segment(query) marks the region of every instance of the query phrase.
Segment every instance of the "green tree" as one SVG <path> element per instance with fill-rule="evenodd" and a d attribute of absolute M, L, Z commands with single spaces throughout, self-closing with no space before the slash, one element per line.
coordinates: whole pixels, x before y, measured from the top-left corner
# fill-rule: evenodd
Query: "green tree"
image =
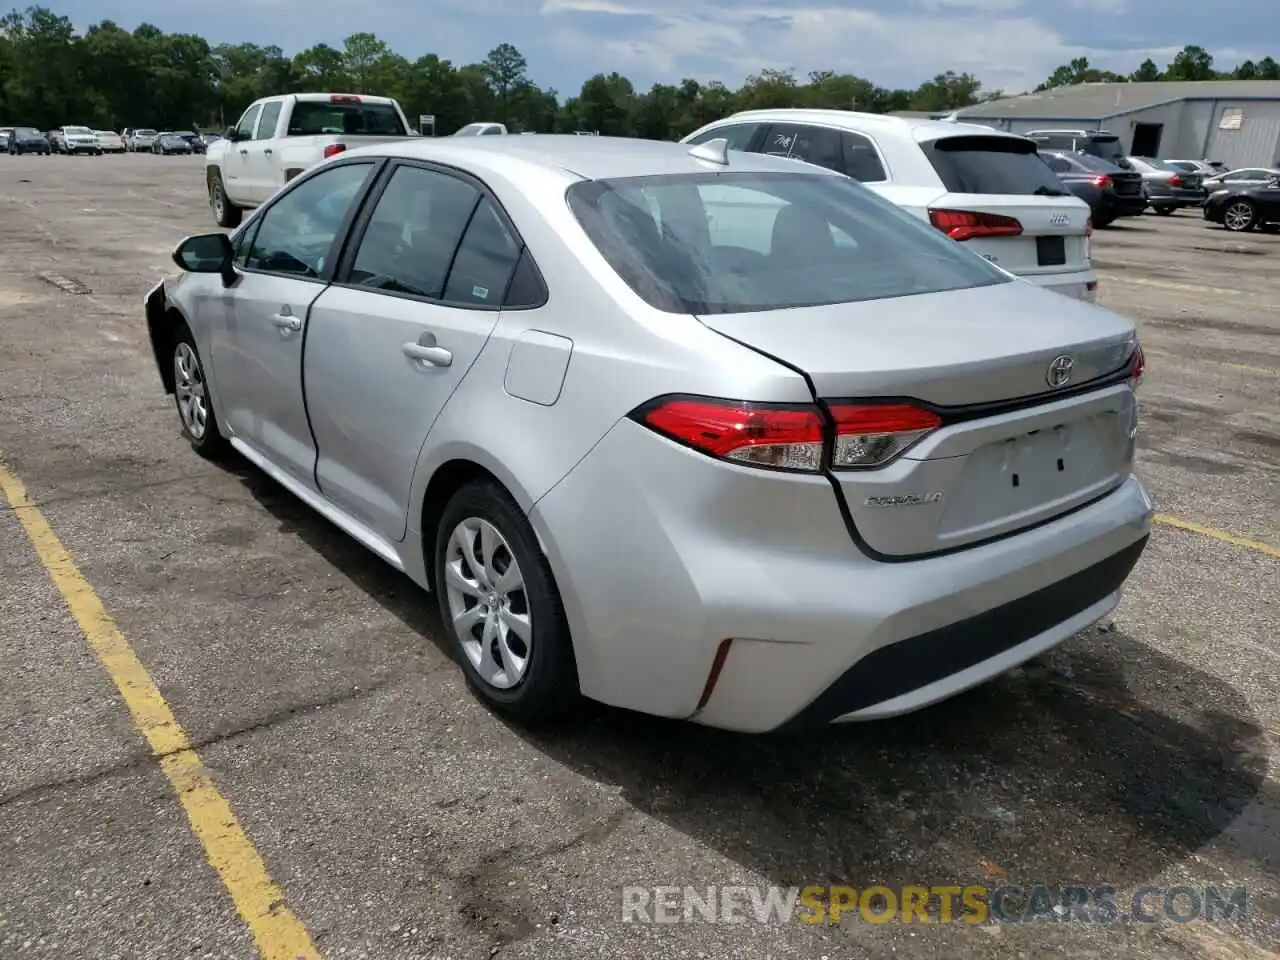
<path fill-rule="evenodd" d="M 1214 58 L 1202 47 L 1195 45 L 1188 45 L 1181 50 L 1170 64 L 1165 75 L 1165 80 L 1178 81 L 1200 81 L 1216 79 L 1216 75 L 1213 68 Z"/>
<path fill-rule="evenodd" d="M 1130 79 L 1135 82 L 1152 82 L 1161 80 L 1162 76 L 1158 67 L 1152 59 L 1148 58 L 1130 75 Z"/>

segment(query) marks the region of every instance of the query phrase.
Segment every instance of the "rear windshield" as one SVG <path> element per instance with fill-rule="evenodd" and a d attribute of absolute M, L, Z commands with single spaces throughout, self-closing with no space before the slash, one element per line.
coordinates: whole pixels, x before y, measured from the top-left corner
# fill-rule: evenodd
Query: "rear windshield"
<path fill-rule="evenodd" d="M 1199 169 L 1194 163 L 1187 161 L 1167 161 L 1171 166 L 1183 172 L 1192 173 L 1200 173 Z"/>
<path fill-rule="evenodd" d="M 42 136 L 42 132 L 34 128 L 24 127 L 15 128 L 15 132 L 17 135 L 33 137 Z"/>
<path fill-rule="evenodd" d="M 848 178 L 804 173 L 702 173 L 579 182 L 568 189 L 568 204 L 584 230 L 612 268 L 651 306 L 670 313 L 699 314 L 739 313 L 854 302 L 952 290 L 1009 282 L 1009 276 L 936 230 Z"/>
<path fill-rule="evenodd" d="M 63 129 L 64 133 L 73 134 L 91 134 L 92 132 L 89 128 L 81 126 L 65 126 Z"/>
<path fill-rule="evenodd" d="M 397 110 L 392 105 L 383 103 L 335 103 L 319 101 L 298 101 L 294 105 L 290 118 L 287 136 L 298 136 L 333 134 L 392 136 L 409 136 Z"/>
<path fill-rule="evenodd" d="M 1086 154 L 1077 153 L 1070 156 L 1072 161 L 1085 169 L 1095 172 L 1108 174 L 1121 171 L 1116 164 L 1100 158 Z"/>
<path fill-rule="evenodd" d="M 1131 157 L 1130 160 L 1153 170 L 1168 172 L 1180 172 L 1180 169 L 1172 164 L 1165 161 L 1149 157 Z"/>
<path fill-rule="evenodd" d="M 1114 162 L 1123 167 L 1125 164 L 1118 162 L 1124 159 L 1125 154 L 1118 137 L 1112 136 L 1095 136 L 1079 141 L 1080 149 L 1084 152 Z"/>
<path fill-rule="evenodd" d="M 948 137 L 921 145 L 947 190 L 951 193 L 1061 196 L 1066 195 L 1060 180 L 1037 156 L 1036 143 L 1007 136 L 979 136 Z"/>
<path fill-rule="evenodd" d="M 156 136 L 157 132 L 152 129 L 140 129 L 134 132 L 139 136 Z"/>

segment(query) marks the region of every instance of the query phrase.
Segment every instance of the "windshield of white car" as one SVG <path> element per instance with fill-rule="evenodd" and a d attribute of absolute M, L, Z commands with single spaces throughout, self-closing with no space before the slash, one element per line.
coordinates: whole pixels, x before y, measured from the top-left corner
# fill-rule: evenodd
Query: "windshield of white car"
<path fill-rule="evenodd" d="M 409 133 L 396 109 L 389 103 L 300 101 L 294 104 L 289 121 L 287 136 L 301 136 L 334 134 L 342 135 L 408 136 Z"/>
<path fill-rule="evenodd" d="M 135 131 L 134 135 L 140 137 L 153 137 L 157 135 L 157 131 L 150 129 L 141 129 Z"/>
<path fill-rule="evenodd" d="M 81 126 L 65 126 L 62 128 L 64 133 L 75 135 L 92 135 L 93 131 L 89 128 Z"/>
<path fill-rule="evenodd" d="M 1007 283 L 1009 275 L 851 179 L 827 175 L 759 172 L 686 174 L 579 182 L 568 189 L 568 204 L 586 233 L 617 274 L 649 305 L 666 312 L 692 314 L 740 313 L 855 302 Z"/>

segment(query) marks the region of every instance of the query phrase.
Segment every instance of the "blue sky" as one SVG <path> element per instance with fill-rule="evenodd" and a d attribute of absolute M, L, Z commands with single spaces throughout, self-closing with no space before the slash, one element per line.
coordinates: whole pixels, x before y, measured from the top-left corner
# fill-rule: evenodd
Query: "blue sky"
<path fill-rule="evenodd" d="M 736 85 L 747 75 L 767 67 L 790 69 L 801 75 L 817 68 L 858 74 L 884 86 L 913 86 L 947 69 L 975 73 L 989 89 L 1022 90 L 1041 82 L 1055 66 L 1081 55 L 1098 67 L 1128 71 L 1149 56 L 1162 66 L 1185 44 L 1198 43 L 1210 50 L 1220 68 L 1269 53 L 1280 58 L 1280 18 L 1260 15 L 1257 0 L 1162 0 L 1154 5 L 1133 0 L 728 0 L 380 0 L 356 4 L 341 0 L 238 0 L 211 6 L 184 0 L 73 0 L 53 7 L 83 28 L 92 21 L 111 18 L 129 29 L 146 20 L 169 32 L 198 32 L 213 42 L 275 43 L 291 54 L 321 41 L 339 46 L 343 37 L 358 31 L 372 31 L 410 59 L 431 51 L 458 63 L 475 62 L 500 41 L 512 42 L 527 58 L 533 81 L 571 95 L 590 74 L 618 69 L 641 87 L 689 76 Z"/>

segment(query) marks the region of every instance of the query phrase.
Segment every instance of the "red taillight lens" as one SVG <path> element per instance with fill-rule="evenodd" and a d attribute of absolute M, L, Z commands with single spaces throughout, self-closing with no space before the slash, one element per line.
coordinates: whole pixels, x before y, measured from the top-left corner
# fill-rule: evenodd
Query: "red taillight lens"
<path fill-rule="evenodd" d="M 835 445 L 831 460 L 833 469 L 879 467 L 894 459 L 942 424 L 941 418 L 931 411 L 906 404 L 850 404 L 829 406 L 836 426 Z"/>
<path fill-rule="evenodd" d="M 336 143 L 325 146 L 323 152 L 323 157 L 326 159 L 346 151 L 346 144 Z"/>
<path fill-rule="evenodd" d="M 331 95 L 329 101 L 336 104 L 341 103 L 358 104 L 362 102 L 361 98 L 359 96 L 349 95 Z"/>
<path fill-rule="evenodd" d="M 954 240 L 961 241 L 982 237 L 1019 236 L 1023 231 L 1021 223 L 1014 218 L 1001 215 L 980 212 L 942 209 L 929 209 L 930 223 Z"/>
<path fill-rule="evenodd" d="M 1099 175 L 1091 178 L 1090 183 L 1096 187 L 1101 188 L 1109 188 L 1113 186 L 1113 180 L 1107 175 Z"/>
<path fill-rule="evenodd" d="M 1180 187 L 1182 184 L 1182 179 L 1179 174 L 1175 174 L 1171 176 L 1169 182 L 1169 186 L 1174 187 Z"/>
<path fill-rule="evenodd" d="M 1137 345 L 1131 357 L 1129 363 L 1130 383 L 1132 387 L 1136 388 L 1141 382 L 1145 373 L 1145 355 L 1141 345 Z"/>
<path fill-rule="evenodd" d="M 824 444 L 823 423 L 819 410 L 812 405 L 779 405 L 689 398 L 661 400 L 637 412 L 635 418 L 658 432 L 707 454 L 746 465 L 811 472 L 821 470 Z"/>

